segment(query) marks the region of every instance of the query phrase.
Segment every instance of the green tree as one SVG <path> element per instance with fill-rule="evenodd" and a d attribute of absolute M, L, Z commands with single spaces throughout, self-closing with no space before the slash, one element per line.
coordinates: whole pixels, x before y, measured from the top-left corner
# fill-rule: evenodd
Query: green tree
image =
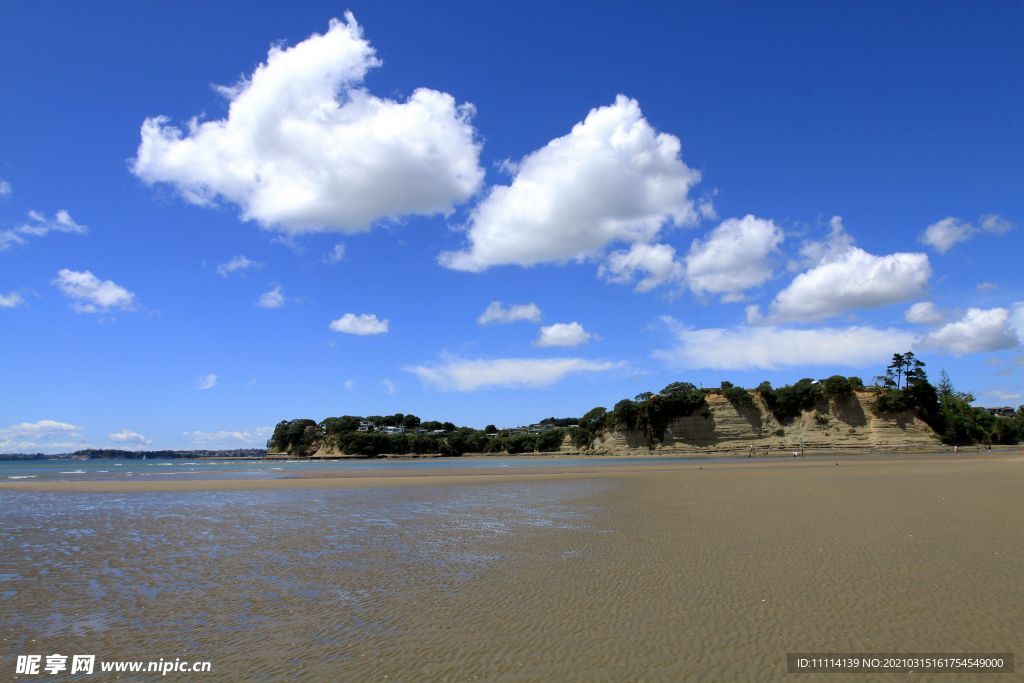
<path fill-rule="evenodd" d="M 829 400 L 834 400 L 838 402 L 844 401 L 852 396 L 854 390 L 848 378 L 838 375 L 834 375 L 829 377 L 822 382 L 822 392 L 824 397 Z"/>

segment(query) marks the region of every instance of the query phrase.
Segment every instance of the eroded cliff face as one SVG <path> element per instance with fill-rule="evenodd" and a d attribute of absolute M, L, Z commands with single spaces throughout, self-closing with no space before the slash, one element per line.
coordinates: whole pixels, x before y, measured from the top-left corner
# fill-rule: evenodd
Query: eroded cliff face
<path fill-rule="evenodd" d="M 757 392 L 751 392 L 755 407 L 747 410 L 737 410 L 722 394 L 712 393 L 707 395 L 707 406 L 693 415 L 670 422 L 664 434 L 651 447 L 649 436 L 640 431 L 618 430 L 602 433 L 587 452 L 615 454 L 636 453 L 640 451 L 670 452 L 717 451 L 750 451 L 752 446 L 755 453 L 796 451 L 802 442 L 806 450 L 840 449 L 845 450 L 907 450 L 936 447 L 940 442 L 931 428 L 911 412 L 876 416 L 872 409 L 876 394 L 869 391 L 861 391 L 843 401 L 821 401 L 815 410 L 805 411 L 791 423 L 781 426 Z M 563 450 L 575 450 L 568 441 Z"/>

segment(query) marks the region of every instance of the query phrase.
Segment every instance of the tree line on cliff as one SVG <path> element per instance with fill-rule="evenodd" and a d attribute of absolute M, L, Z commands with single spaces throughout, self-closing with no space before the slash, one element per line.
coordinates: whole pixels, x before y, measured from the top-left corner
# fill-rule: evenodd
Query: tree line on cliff
<path fill-rule="evenodd" d="M 945 444 L 966 445 L 978 443 L 1014 444 L 1024 440 L 1024 405 L 1011 417 L 995 417 L 984 409 L 973 407 L 973 395 L 956 390 L 944 370 L 937 387 L 929 383 L 924 363 L 911 352 L 894 354 L 887 368 L 867 387 L 859 377 L 830 376 L 822 381 L 804 377 L 793 384 L 775 387 L 765 380 L 752 392 L 724 381 L 717 389 L 700 388 L 686 381 L 673 382 L 658 392 L 645 392 L 616 403 L 611 410 L 599 405 L 578 418 L 548 418 L 540 422 L 549 428 L 536 432 L 514 429 L 456 427 L 452 422 L 423 422 L 416 415 L 398 413 L 390 416 L 345 416 L 328 418 L 318 423 L 310 419 L 280 421 L 266 446 L 271 451 L 305 456 L 326 445 L 346 455 L 370 457 L 386 454 L 407 454 L 522 453 L 558 451 L 567 434 L 576 448 L 590 448 L 601 433 L 614 430 L 628 430 L 642 435 L 651 447 L 661 441 L 671 421 L 701 413 L 707 406 L 708 393 L 721 393 L 740 413 L 758 412 L 755 393 L 781 425 L 790 425 L 804 412 L 851 400 L 857 391 L 871 390 L 875 395 L 872 409 L 877 415 L 914 414 L 928 424 Z M 358 431 L 359 423 L 365 420 L 380 426 L 399 426 L 428 433 L 390 433 Z"/>

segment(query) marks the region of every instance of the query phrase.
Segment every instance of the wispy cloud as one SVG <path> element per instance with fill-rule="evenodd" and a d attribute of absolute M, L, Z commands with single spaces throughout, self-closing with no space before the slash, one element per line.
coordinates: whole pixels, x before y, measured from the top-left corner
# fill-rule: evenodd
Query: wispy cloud
<path fill-rule="evenodd" d="M 213 373 L 209 373 L 199 377 L 194 388 L 197 390 L 208 390 L 214 388 L 218 381 L 218 375 Z"/>
<path fill-rule="evenodd" d="M 210 447 L 217 447 L 236 448 L 245 447 L 260 448 L 265 446 L 266 441 L 273 433 L 273 427 L 260 427 L 255 429 L 241 430 L 195 431 L 187 431 L 182 434 L 195 444 Z"/>
<path fill-rule="evenodd" d="M 578 358 L 529 359 L 525 358 L 471 359 L 448 358 L 436 364 L 404 367 L 405 371 L 415 375 L 429 385 L 442 391 L 468 392 L 491 387 L 516 388 L 544 388 L 554 385 L 570 374 L 581 373 L 606 372 L 624 366 L 621 362 L 595 361 Z"/>
<path fill-rule="evenodd" d="M 789 367 L 814 366 L 863 367 L 883 362 L 895 349 L 912 348 L 916 336 L 903 330 L 890 328 L 882 329 L 864 326 L 839 328 L 795 329 L 780 327 L 690 328 L 667 316 L 663 319 L 676 339 L 675 346 L 654 352 L 654 356 L 677 368 L 704 368 L 733 370 L 774 369 Z"/>
<path fill-rule="evenodd" d="M 108 434 L 108 439 L 113 442 L 121 444 L 125 444 L 139 446 L 147 445 L 151 443 L 150 439 L 139 433 L 125 429 L 120 431 Z"/>
<path fill-rule="evenodd" d="M 234 273 L 246 270 L 252 268 L 260 268 L 263 264 L 249 259 L 244 255 L 236 255 L 226 262 L 218 264 L 215 271 L 222 277 L 228 277 Z"/>
<path fill-rule="evenodd" d="M 510 323 L 520 321 L 539 322 L 541 318 L 541 312 L 535 303 L 506 305 L 499 301 L 492 301 L 477 319 L 478 324 L 485 325 L 499 323 Z"/>
<path fill-rule="evenodd" d="M 0 308 L 14 308 L 24 303 L 24 299 L 20 293 L 12 291 L 6 294 L 0 294 Z"/>
<path fill-rule="evenodd" d="M 283 293 L 283 289 L 279 286 L 276 286 L 261 295 L 256 304 L 262 308 L 273 309 L 281 308 L 286 302 L 286 298 Z"/>
<path fill-rule="evenodd" d="M 33 210 L 28 212 L 28 220 L 12 230 L 0 231 L 0 251 L 4 251 L 12 246 L 23 244 L 27 241 L 26 238 L 36 238 L 43 237 L 52 232 L 60 233 L 83 234 L 88 232 L 87 226 L 77 223 L 71 216 L 68 211 L 61 209 L 51 219 L 39 212 Z"/>
<path fill-rule="evenodd" d="M 101 280 L 89 271 L 75 271 L 68 269 L 61 269 L 53 282 L 64 295 L 72 300 L 72 309 L 80 313 L 101 313 L 113 310 L 131 311 L 137 309 L 135 294 L 110 280 Z"/>
<path fill-rule="evenodd" d="M 87 446 L 82 427 L 69 423 L 46 419 L 35 422 L 24 422 L 0 428 L 0 452 L 45 452 L 49 453 L 76 450 Z"/>

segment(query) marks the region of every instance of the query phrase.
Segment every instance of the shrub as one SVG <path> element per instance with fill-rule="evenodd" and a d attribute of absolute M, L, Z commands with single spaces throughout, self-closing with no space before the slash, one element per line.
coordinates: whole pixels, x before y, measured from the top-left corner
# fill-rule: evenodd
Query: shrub
<path fill-rule="evenodd" d="M 803 378 L 793 385 L 784 386 L 774 391 L 774 400 L 770 406 L 774 415 L 782 423 L 789 423 L 798 416 L 804 410 L 814 408 L 822 392 L 821 385 L 809 378 Z"/>
<path fill-rule="evenodd" d="M 748 410 L 754 408 L 754 403 L 752 398 L 747 390 L 741 387 L 734 386 L 731 382 L 723 381 L 721 384 L 721 389 L 723 394 L 732 405 L 738 410 Z"/>

